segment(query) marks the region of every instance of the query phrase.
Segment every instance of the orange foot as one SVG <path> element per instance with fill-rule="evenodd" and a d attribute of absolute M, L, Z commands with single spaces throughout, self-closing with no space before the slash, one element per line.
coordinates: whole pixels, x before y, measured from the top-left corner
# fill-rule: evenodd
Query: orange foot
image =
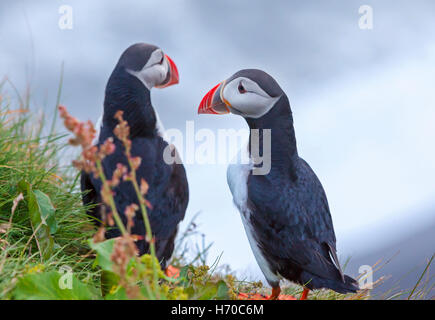
<path fill-rule="evenodd" d="M 272 288 L 272 293 L 268 298 L 268 300 L 297 300 L 296 298 L 290 295 L 281 295 L 281 290 L 279 286 L 278 287 Z"/>
<path fill-rule="evenodd" d="M 309 291 L 309 289 L 305 288 L 304 289 L 300 298 L 300 300 L 307 300 L 308 295 Z"/>
<path fill-rule="evenodd" d="M 269 300 L 278 300 L 281 290 L 279 286 L 278 287 L 274 287 L 272 288 L 272 292 L 268 299 Z"/>
<path fill-rule="evenodd" d="M 180 269 L 177 268 L 170 265 L 166 268 L 165 273 L 165 274 L 168 278 L 169 277 L 176 279 L 180 276 Z"/>

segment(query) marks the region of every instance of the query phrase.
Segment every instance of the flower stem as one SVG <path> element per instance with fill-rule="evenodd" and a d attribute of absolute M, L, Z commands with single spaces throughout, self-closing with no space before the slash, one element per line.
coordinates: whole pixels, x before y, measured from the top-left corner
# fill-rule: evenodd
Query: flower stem
<path fill-rule="evenodd" d="M 155 264 L 156 257 L 155 246 L 150 223 L 144 198 L 140 190 L 136 177 L 136 171 L 131 159 L 131 154 L 129 149 L 127 145 L 125 145 L 127 157 L 131 172 L 131 181 L 135 190 L 136 194 L 138 198 L 143 218 L 146 231 L 146 240 L 149 244 L 152 260 L 153 276 L 153 280 L 154 288 L 158 288 L 158 273 L 157 268 Z M 157 291 L 157 298 L 160 298 Z"/>
<path fill-rule="evenodd" d="M 113 195 L 110 194 L 108 197 L 109 205 L 112 211 L 115 221 L 123 236 L 127 235 L 127 231 L 123 223 L 117 210 Z M 102 167 L 101 160 L 96 160 L 96 167 L 97 165 L 98 174 L 103 184 L 103 188 L 107 188 L 111 189 L 108 183 Z"/>

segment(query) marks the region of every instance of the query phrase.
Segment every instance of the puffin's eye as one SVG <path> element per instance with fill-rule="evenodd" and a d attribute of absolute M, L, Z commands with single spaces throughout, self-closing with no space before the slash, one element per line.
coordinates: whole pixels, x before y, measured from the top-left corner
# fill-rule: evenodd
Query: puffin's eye
<path fill-rule="evenodd" d="M 164 60 L 164 55 L 162 55 L 162 57 L 159 63 L 160 64 L 162 64 Z"/>
<path fill-rule="evenodd" d="M 244 87 L 241 82 L 240 82 L 238 86 L 238 89 L 239 93 L 243 94 L 247 92 L 245 88 Z"/>

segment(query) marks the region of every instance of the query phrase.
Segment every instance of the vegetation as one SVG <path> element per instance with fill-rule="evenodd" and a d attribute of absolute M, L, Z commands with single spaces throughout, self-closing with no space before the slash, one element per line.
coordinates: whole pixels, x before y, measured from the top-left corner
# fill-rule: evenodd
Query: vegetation
<path fill-rule="evenodd" d="M 116 135 L 124 142 L 129 160 L 129 167 L 119 167 L 119 171 L 112 180 L 107 180 L 101 170 L 101 161 L 113 148 L 110 141 L 98 150 L 91 145 L 93 129 L 91 123 L 82 123 L 69 115 L 65 109 L 60 108 L 60 115 L 65 121 L 66 127 L 74 133 L 72 143 L 83 147 L 79 159 L 74 165 L 100 177 L 104 183 L 103 200 L 110 210 L 104 220 L 110 225 L 116 224 L 122 229 L 122 236 L 116 239 L 104 240 L 104 228 L 97 228 L 83 206 L 78 185 L 78 171 L 68 164 L 61 166 L 66 151 L 71 152 L 71 145 L 65 142 L 67 134 L 55 134 L 51 123 L 49 133 L 43 115 L 39 120 L 29 110 L 29 99 L 18 96 L 14 99 L 7 95 L 3 87 L 0 97 L 0 299 L 264 299 L 270 292 L 259 282 L 240 281 L 227 269 L 218 268 L 219 257 L 210 267 L 206 265 L 207 244 L 193 249 L 186 246 L 185 240 L 198 232 L 193 220 L 178 240 L 174 257 L 172 261 L 176 275 L 167 275 L 161 270 L 151 245 L 151 254 L 138 257 L 135 253 L 134 238 L 129 232 L 129 227 L 120 226 L 119 214 L 113 204 L 111 189 L 122 179 L 133 182 L 141 207 L 131 205 L 127 214 L 131 218 L 136 214 L 142 214 L 147 224 L 147 185 L 145 181 L 136 182 L 135 169 L 141 161 L 128 155 L 128 126 L 122 118 L 121 112 L 117 116 L 120 124 Z M 365 299 L 369 297 L 367 289 L 353 295 L 342 295 L 326 290 L 319 290 L 310 294 L 310 299 Z M 282 291 L 287 295 L 300 296 L 303 287 L 292 285 Z M 152 244 L 151 231 L 148 223 L 146 239 Z"/>

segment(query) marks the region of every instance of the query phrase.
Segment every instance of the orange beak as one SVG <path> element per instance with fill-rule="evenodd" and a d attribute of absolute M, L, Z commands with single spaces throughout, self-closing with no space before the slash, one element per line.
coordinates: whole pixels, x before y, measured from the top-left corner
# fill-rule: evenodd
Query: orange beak
<path fill-rule="evenodd" d="M 224 99 L 223 94 L 223 90 L 225 86 L 225 81 L 220 83 L 211 89 L 203 98 L 199 106 L 198 110 L 198 114 L 227 114 L 231 111 L 227 108 L 231 105 Z"/>
<path fill-rule="evenodd" d="M 174 62 L 169 56 L 165 54 L 165 58 L 167 59 L 169 66 L 169 70 L 168 74 L 169 76 L 167 81 L 166 81 L 162 84 L 158 86 L 155 87 L 160 88 L 164 88 L 179 83 L 179 75 L 178 70 Z"/>

